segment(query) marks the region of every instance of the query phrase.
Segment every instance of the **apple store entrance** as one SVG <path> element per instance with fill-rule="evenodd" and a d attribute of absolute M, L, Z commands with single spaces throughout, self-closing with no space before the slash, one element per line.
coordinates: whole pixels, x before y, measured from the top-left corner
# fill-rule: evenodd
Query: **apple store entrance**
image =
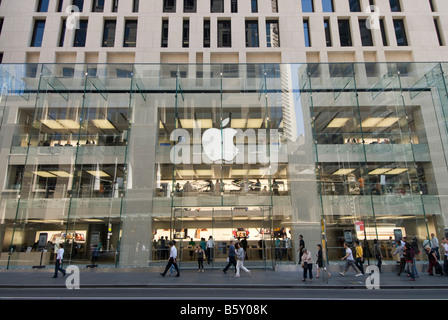
<path fill-rule="evenodd" d="M 274 258 L 274 224 L 271 206 L 233 207 L 172 207 L 170 225 L 161 221 L 154 221 L 154 235 L 153 262 L 165 262 L 169 255 L 168 242 L 173 239 L 176 241 L 176 247 L 178 251 L 178 263 L 182 269 L 198 269 L 198 247 L 202 247 L 205 251 L 204 262 L 204 269 L 217 268 L 223 268 L 227 263 L 230 241 L 239 242 L 245 250 L 247 254 L 245 265 L 255 268 L 273 268 Z"/>

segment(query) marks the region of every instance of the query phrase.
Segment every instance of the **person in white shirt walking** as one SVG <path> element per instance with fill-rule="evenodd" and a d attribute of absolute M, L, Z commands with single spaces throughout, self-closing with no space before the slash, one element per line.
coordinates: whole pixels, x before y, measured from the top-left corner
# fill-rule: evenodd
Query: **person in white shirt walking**
<path fill-rule="evenodd" d="M 240 269 L 242 269 L 250 275 L 251 273 L 243 264 L 245 257 L 246 253 L 242 247 L 241 247 L 240 243 L 236 243 L 235 245 L 237 262 L 236 265 L 236 273 L 234 277 L 240 277 Z"/>
<path fill-rule="evenodd" d="M 351 267 L 356 271 L 356 275 L 354 276 L 361 276 L 362 274 L 357 268 L 354 262 L 352 251 L 349 247 L 349 246 L 345 241 L 344 246 L 346 254 L 345 255 L 341 260 L 346 260 L 346 262 L 345 267 L 343 272 L 339 272 L 339 273 L 341 276 L 345 276 L 345 274 L 349 269 Z"/>
<path fill-rule="evenodd" d="M 177 259 L 177 250 L 173 242 L 171 242 L 169 243 L 170 251 L 170 256 L 166 267 L 164 272 L 160 274 L 164 277 L 168 270 L 170 269 L 171 265 L 175 265 L 174 266 L 177 272 L 176 278 L 180 276 L 180 274 L 176 259 Z"/>
<path fill-rule="evenodd" d="M 55 273 L 53 277 L 53 278 L 57 278 L 58 276 L 58 272 L 61 271 L 64 277 L 66 275 L 66 271 L 62 268 L 62 264 L 64 251 L 63 244 L 60 244 L 57 253 L 55 264 Z"/>

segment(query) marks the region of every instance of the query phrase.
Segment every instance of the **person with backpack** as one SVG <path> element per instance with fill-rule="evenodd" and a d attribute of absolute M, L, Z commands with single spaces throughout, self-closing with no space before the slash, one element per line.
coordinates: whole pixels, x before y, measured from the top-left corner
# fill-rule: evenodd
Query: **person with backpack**
<path fill-rule="evenodd" d="M 250 275 L 251 273 L 251 271 L 246 268 L 243 263 L 246 255 L 246 253 L 240 244 L 241 243 L 236 243 L 235 245 L 237 262 L 236 267 L 236 272 L 235 277 L 240 277 L 240 269 L 242 269 Z"/>

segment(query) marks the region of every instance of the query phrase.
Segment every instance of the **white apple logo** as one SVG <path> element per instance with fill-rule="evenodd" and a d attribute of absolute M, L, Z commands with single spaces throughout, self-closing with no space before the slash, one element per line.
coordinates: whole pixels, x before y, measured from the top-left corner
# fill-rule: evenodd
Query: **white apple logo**
<path fill-rule="evenodd" d="M 221 133 L 221 129 L 212 128 L 205 131 L 202 137 L 202 141 L 203 151 L 211 161 L 215 162 L 222 159 L 226 161 L 232 161 L 238 153 L 238 148 L 236 148 L 233 142 L 233 139 L 238 130 L 231 128 L 222 129 L 222 134 Z M 223 120 L 221 124 L 222 128 L 223 128 L 228 124 L 230 119 L 228 118 Z"/>

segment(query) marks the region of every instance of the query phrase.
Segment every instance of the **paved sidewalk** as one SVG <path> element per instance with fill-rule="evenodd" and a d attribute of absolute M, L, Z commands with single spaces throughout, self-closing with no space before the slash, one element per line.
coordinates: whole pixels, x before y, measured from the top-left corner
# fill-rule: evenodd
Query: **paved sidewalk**
<path fill-rule="evenodd" d="M 334 265 L 329 268 L 332 275 L 329 279 L 316 278 L 316 269 L 312 270 L 314 277 L 312 282 L 302 282 L 302 269 L 297 267 L 283 268 L 279 267 L 276 271 L 269 269 L 252 269 L 250 275 L 242 271 L 240 278 L 235 278 L 232 268 L 225 274 L 219 269 L 206 269 L 204 273 L 199 273 L 195 270 L 181 270 L 181 277 L 167 275 L 163 278 L 160 274 L 162 269 L 158 267 L 138 268 L 90 268 L 80 267 L 80 287 L 133 287 L 137 288 L 160 287 L 176 287 L 183 288 L 206 287 L 210 288 L 217 287 L 233 287 L 237 288 L 248 287 L 285 288 L 326 288 L 330 289 L 347 288 L 366 288 L 366 279 L 370 276 L 366 275 L 355 277 L 355 273 L 351 270 L 343 277 L 337 273 L 342 269 L 342 265 Z M 46 288 L 65 287 L 65 283 L 70 274 L 63 278 L 61 273 L 57 279 L 52 278 L 54 274 L 54 268 L 48 265 L 45 269 L 0 270 L 0 288 Z M 380 275 L 379 284 L 381 289 L 390 288 L 433 288 L 448 289 L 448 277 L 438 275 L 430 276 L 424 271 L 419 271 L 419 277 L 414 281 L 410 281 L 406 274 L 396 275 L 394 266 L 388 266 Z"/>

